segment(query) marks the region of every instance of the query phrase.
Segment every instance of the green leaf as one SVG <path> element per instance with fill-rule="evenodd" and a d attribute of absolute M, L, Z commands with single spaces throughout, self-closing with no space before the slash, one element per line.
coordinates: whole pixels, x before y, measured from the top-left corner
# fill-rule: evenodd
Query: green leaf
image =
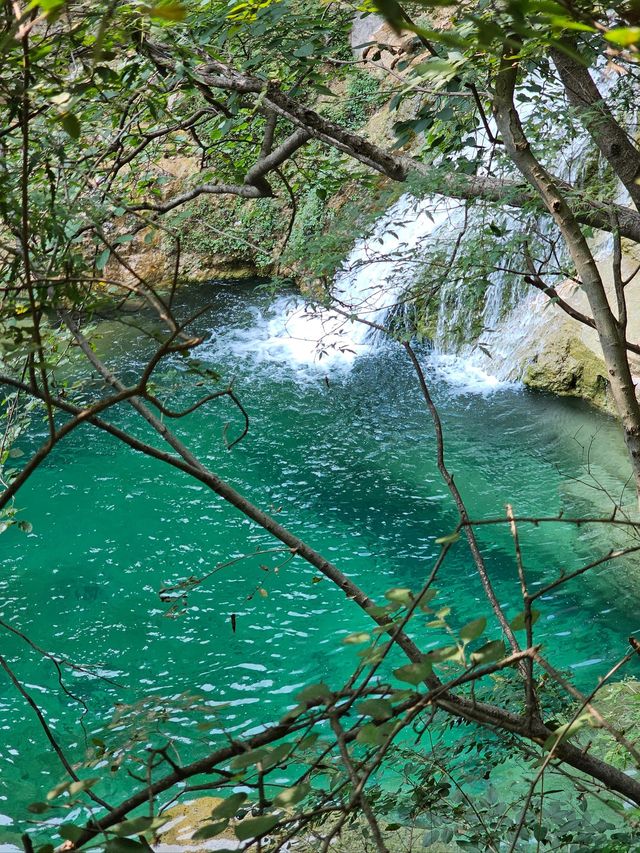
<path fill-rule="evenodd" d="M 487 643 L 471 655 L 471 660 L 473 664 L 485 664 L 499 660 L 505 656 L 505 648 L 503 640 L 496 640 Z"/>
<path fill-rule="evenodd" d="M 290 709 L 283 715 L 281 719 L 281 723 L 287 723 L 298 718 L 300 716 L 305 713 L 306 709 L 306 705 L 301 705 L 299 704 Z"/>
<path fill-rule="evenodd" d="M 309 685 L 297 694 L 296 698 L 301 704 L 320 701 L 330 701 L 332 696 L 330 688 L 325 683 L 321 682 Z"/>
<path fill-rule="evenodd" d="M 150 829 L 154 829 L 166 823 L 168 819 L 156 818 L 146 816 L 143 816 L 127 820 L 113 826 L 110 831 L 121 837 L 132 835 L 140 834 Z"/>
<path fill-rule="evenodd" d="M 133 851 L 143 850 L 146 848 L 139 842 L 129 838 L 115 838 L 109 840 L 104 847 L 105 853 L 133 853 Z"/>
<path fill-rule="evenodd" d="M 391 721 L 378 725 L 370 722 L 361 728 L 356 737 L 357 742 L 364 745 L 379 746 L 384 743 L 394 727 L 394 723 Z"/>
<path fill-rule="evenodd" d="M 66 0 L 39 0 L 35 3 L 30 4 L 35 7 L 36 5 L 41 8 L 45 12 L 50 12 L 64 5 Z"/>
<path fill-rule="evenodd" d="M 216 819 L 225 818 L 230 818 L 234 816 L 242 804 L 247 798 L 247 793 L 242 792 L 238 793 L 234 793 L 225 799 L 212 809 L 211 817 Z"/>
<path fill-rule="evenodd" d="M 229 819 L 222 819 L 199 829 L 191 836 L 193 840 L 201 840 L 210 838 L 216 836 L 226 829 L 229 824 Z"/>
<path fill-rule="evenodd" d="M 479 637 L 485 630 L 487 622 L 486 618 L 481 617 L 468 623 L 459 631 L 460 639 L 467 643 Z"/>
<path fill-rule="evenodd" d="M 587 711 L 573 721 L 569 723 L 559 726 L 547 739 L 543 744 L 543 748 L 548 751 L 569 738 L 585 725 L 591 722 L 591 716 Z"/>
<path fill-rule="evenodd" d="M 315 82 L 311 85 L 313 85 L 314 90 L 323 95 L 335 98 L 339 96 L 326 85 L 319 83 Z M 326 196 L 326 190 L 325 192 L 325 198 Z M 316 193 L 318 192 L 316 189 Z"/>
<path fill-rule="evenodd" d="M 429 588 L 431 589 L 426 590 L 424 594 L 420 596 L 419 606 L 422 611 L 427 613 L 432 612 L 432 608 L 428 604 L 436 597 L 438 593 L 437 589 Z"/>
<path fill-rule="evenodd" d="M 428 653 L 428 658 L 431 663 L 439 663 L 454 657 L 460 653 L 458 646 L 452 645 L 444 646 L 433 650 Z"/>
<path fill-rule="evenodd" d="M 305 750 L 309 749 L 314 746 L 317 741 L 319 737 L 318 732 L 313 732 L 305 737 L 299 742 L 298 746 L 298 750 Z"/>
<path fill-rule="evenodd" d="M 109 248 L 105 248 L 100 254 L 97 258 L 95 262 L 96 270 L 100 271 L 104 270 L 108 262 L 111 253 Z"/>
<path fill-rule="evenodd" d="M 385 651 L 382 646 L 370 646 L 357 653 L 364 663 L 370 666 L 376 665 L 384 659 Z"/>
<path fill-rule="evenodd" d="M 413 685 L 419 685 L 432 671 L 432 665 L 431 661 L 422 661 L 424 662 L 411 663 L 398 668 L 393 671 L 394 676 L 401 681 L 407 682 Z"/>
<path fill-rule="evenodd" d="M 284 790 L 279 793 L 274 800 L 274 804 L 277 806 L 288 807 L 296 804 L 305 798 L 311 790 L 310 784 L 305 782 Z"/>
<path fill-rule="evenodd" d="M 62 824 L 58 830 L 60 836 L 64 839 L 70 841 L 75 844 L 83 834 L 84 832 L 83 828 L 70 824 Z"/>
<path fill-rule="evenodd" d="M 60 121 L 64 129 L 70 137 L 77 140 L 80 136 L 81 128 L 78 118 L 72 113 L 67 112 L 61 116 Z"/>
<path fill-rule="evenodd" d="M 362 701 L 358 704 L 357 709 L 360 714 L 373 717 L 375 720 L 384 721 L 390 718 L 393 714 L 393 707 L 389 701 L 385 699 L 378 699 L 374 698 Z"/>
<path fill-rule="evenodd" d="M 379 605 L 373 605 L 365 609 L 365 612 L 374 619 L 378 619 L 383 617 L 387 615 L 388 611 L 386 607 Z"/>
<path fill-rule="evenodd" d="M 305 58 L 313 55 L 316 50 L 316 47 L 313 42 L 306 42 L 300 47 L 293 51 L 293 56 L 300 58 Z"/>
<path fill-rule="evenodd" d="M 510 627 L 515 631 L 522 630 L 526 628 L 525 619 L 525 612 L 520 612 L 522 613 L 517 614 L 510 623 Z M 531 624 L 533 625 L 538 619 L 540 615 L 540 611 L 533 609 L 531 611 Z"/>
<path fill-rule="evenodd" d="M 375 0 L 374 5 L 376 8 L 390 24 L 400 31 L 400 27 L 406 22 L 400 6 L 395 0 Z"/>
<path fill-rule="evenodd" d="M 283 743 L 272 749 L 267 749 L 264 757 L 261 762 L 264 769 L 268 769 L 277 765 L 284 759 L 289 756 L 292 749 L 292 745 L 288 743 Z"/>
<path fill-rule="evenodd" d="M 279 819 L 277 815 L 267 815 L 254 818 L 246 818 L 237 825 L 234 830 L 237 838 L 242 841 L 262 835 L 266 833 L 274 827 L 278 823 Z"/>
<path fill-rule="evenodd" d="M 594 27 L 564 16 L 558 15 L 551 18 L 553 26 L 560 28 L 579 31 L 592 32 L 598 32 Z"/>
<path fill-rule="evenodd" d="M 234 769 L 244 769 L 260 762 L 264 757 L 267 751 L 265 748 L 258 748 L 241 754 L 237 756 L 231 761 L 230 766 Z"/>

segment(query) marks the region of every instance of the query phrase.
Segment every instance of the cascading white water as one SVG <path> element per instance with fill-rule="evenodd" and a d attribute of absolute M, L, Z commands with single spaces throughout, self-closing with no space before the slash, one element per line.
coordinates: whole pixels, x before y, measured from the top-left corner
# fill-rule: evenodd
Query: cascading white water
<path fill-rule="evenodd" d="M 448 220 L 452 208 L 446 202 L 434 203 L 433 199 L 418 200 L 407 192 L 384 213 L 369 236 L 358 240 L 336 276 L 332 292 L 333 307 L 323 307 L 302 298 L 281 297 L 274 302 L 266 314 L 257 315 L 251 329 L 236 333 L 233 341 L 228 341 L 237 356 L 249 356 L 260 361 L 285 362 L 304 373 L 311 371 L 349 368 L 355 357 L 368 351 L 374 344 L 375 326 L 384 322 L 390 310 L 414 280 L 419 271 L 420 245 Z"/>
<path fill-rule="evenodd" d="M 417 199 L 407 192 L 381 216 L 370 235 L 358 240 L 336 276 L 332 290 L 332 307 L 324 307 L 302 297 L 279 297 L 263 312 L 257 312 L 249 328 L 232 330 L 211 345 L 232 350 L 235 356 L 275 364 L 285 364 L 294 369 L 298 378 L 312 377 L 332 371 L 350 369 L 355 359 L 379 345 L 380 334 L 375 327 L 385 325 L 391 312 L 414 282 L 423 267 L 427 246 L 437 240 L 450 241 L 459 233 L 464 218 L 460 204 L 439 197 Z M 433 365 L 451 385 L 464 391 L 486 393 L 501 384 L 491 373 L 457 358 L 448 360 L 437 354 Z"/>
<path fill-rule="evenodd" d="M 520 276 L 510 276 L 498 270 L 488 276 L 489 284 L 484 294 L 481 334 L 472 329 L 473 313 L 467 310 L 467 293 L 454 281 L 446 282 L 441 291 L 433 360 L 447 375 L 449 381 L 464 383 L 466 375 L 471 377 L 478 372 L 496 384 L 521 380 L 528 364 L 544 349 L 547 339 L 553 336 L 558 317 L 557 310 L 545 295 L 523 284 Z M 586 178 L 586 167 L 594 148 L 588 132 L 580 129 L 547 164 L 552 172 L 570 185 L 579 186 Z M 618 81 L 617 74 L 607 73 L 606 66 L 602 65 L 594 71 L 598 87 L 604 98 L 611 93 Z M 612 254 L 612 236 L 602 233 L 590 242 L 596 260 L 604 259 Z M 520 118 L 525 123 L 536 116 L 534 100 L 525 92 L 525 100 L 519 107 Z M 502 228 L 512 233 L 523 232 L 523 223 L 504 210 Z M 619 204 L 629 204 L 629 197 L 621 183 L 613 199 Z M 573 284 L 555 282 L 556 288 L 565 297 L 572 292 Z M 538 224 L 541 234 L 551 228 L 542 219 Z M 522 268 L 522 258 L 513 258 L 512 267 Z M 563 89 L 556 83 L 557 97 L 563 97 Z M 562 246 L 554 250 L 565 262 Z M 539 152 L 543 162 L 551 155 Z M 470 221 L 470 230 L 478 226 Z M 453 340 L 452 330 L 459 340 Z M 544 81 L 532 80 L 539 84 Z"/>
<path fill-rule="evenodd" d="M 465 310 L 468 294 L 453 281 L 443 287 L 438 314 L 438 326 L 434 346 L 434 362 L 450 382 L 464 385 L 467 376 L 473 381 L 477 374 L 496 387 L 521 381 L 527 366 L 545 346 L 546 339 L 553 334 L 557 319 L 556 311 L 548 297 L 522 283 L 521 277 L 510 275 L 502 271 L 495 271 L 488 276 L 489 285 L 485 291 L 481 315 L 482 333 L 472 331 L 473 313 Z M 583 169 L 591 142 L 585 133 L 571 141 L 556 164 L 559 178 L 575 185 L 578 173 Z M 501 225 L 504 231 L 514 233 L 522 230 L 522 223 L 507 212 L 503 212 Z M 592 246 L 596 258 L 609 255 L 611 251 L 611 238 L 606 234 Z M 522 259 L 504 257 L 504 266 L 522 267 Z M 541 234 L 550 230 L 550 225 L 542 220 L 537 223 Z M 461 327 L 466 315 L 467 334 L 461 334 Z M 452 341 L 452 330 L 457 333 L 458 341 Z M 571 288 L 558 283 L 561 292 Z M 562 247 L 557 252 L 562 256 Z"/>
<path fill-rule="evenodd" d="M 264 362 L 286 363 L 301 376 L 350 368 L 355 358 L 375 346 L 375 326 L 384 325 L 391 310 L 414 283 L 424 261 L 423 247 L 430 243 L 452 244 L 463 227 L 470 231 L 484 226 L 482 216 L 473 212 L 465 219 L 460 204 L 436 197 L 419 200 L 406 193 L 381 216 L 370 235 L 357 241 L 333 282 L 331 308 L 301 298 L 282 297 L 274 301 L 266 313 L 257 314 L 252 328 L 233 333 L 227 341 L 236 355 Z M 436 331 L 431 363 L 442 378 L 460 391 L 485 393 L 521 378 L 518 368 L 529 342 L 549 319 L 548 300 L 536 292 L 523 294 L 503 272 L 490 273 L 482 305 L 470 311 L 468 295 L 458 281 L 446 274 L 441 276 Z M 577 163 L 583 162 L 589 139 L 584 134 L 567 146 L 558 163 L 560 177 L 570 181 Z M 490 150 L 483 127 L 477 128 L 475 148 L 467 151 L 470 158 L 480 149 Z M 501 214 L 506 232 L 521 230 L 522 224 L 505 211 Z M 520 108 L 523 120 L 535 110 L 531 101 Z M 482 333 L 478 342 L 478 309 L 481 314 Z M 517 320 L 508 314 L 518 304 Z"/>

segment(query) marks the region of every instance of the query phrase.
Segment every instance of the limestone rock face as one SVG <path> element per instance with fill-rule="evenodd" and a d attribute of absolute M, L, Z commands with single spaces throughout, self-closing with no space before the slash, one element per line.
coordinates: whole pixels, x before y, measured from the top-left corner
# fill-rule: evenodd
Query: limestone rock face
<path fill-rule="evenodd" d="M 561 395 L 582 397 L 605 409 L 607 405 L 607 382 L 604 362 L 577 337 L 572 337 L 565 340 L 559 339 L 551 342 L 549 346 L 535 356 L 532 362 L 526 366 L 523 378 L 524 383 L 531 388 L 548 391 Z"/>
<path fill-rule="evenodd" d="M 597 333 L 594 329 L 589 328 L 570 318 L 555 305 L 550 305 L 547 311 L 548 319 L 544 327 L 536 330 L 536 341 L 531 341 L 532 357 L 524 360 L 522 378 L 526 385 L 560 394 L 582 397 L 603 408 L 614 411 L 607 394 L 607 374 Z M 631 278 L 625 290 L 629 320 L 627 331 L 627 339 L 632 342 L 640 342 L 640 277 L 635 247 L 625 246 L 622 269 L 623 276 Z M 578 285 L 572 282 L 567 282 L 557 288 L 564 299 L 584 314 L 590 315 L 590 309 L 585 295 Z M 611 304 L 616 305 L 612 278 L 611 257 L 604 254 L 597 263 L 608 293 Z M 640 361 L 637 355 L 630 354 L 630 362 L 634 375 L 640 373 Z"/>
<path fill-rule="evenodd" d="M 520 381 L 532 388 L 565 396 L 580 397 L 611 413 L 616 412 L 608 390 L 608 376 L 597 332 L 569 316 L 543 293 L 532 291 L 526 295 L 492 328 L 482 332 L 482 347 L 475 344 L 474 359 L 476 366 L 502 380 Z M 640 259 L 637 248 L 625 244 L 621 274 L 630 281 L 625 289 L 628 317 L 627 339 L 634 343 L 640 342 Z M 578 312 L 591 317 L 591 311 L 586 296 L 574 279 L 554 285 L 558 295 Z M 610 304 L 616 304 L 612 272 L 612 259 L 606 245 L 601 245 L 597 261 Z M 640 357 L 630 352 L 629 360 L 636 383 L 636 391 L 640 397 Z"/>
<path fill-rule="evenodd" d="M 411 59 L 411 56 L 422 49 L 420 41 L 411 31 L 397 32 L 378 14 L 358 14 L 354 18 L 351 34 L 351 45 L 355 55 L 367 61 L 367 70 L 373 70 L 377 66 L 380 71 L 393 70 L 398 62 L 402 59 Z"/>

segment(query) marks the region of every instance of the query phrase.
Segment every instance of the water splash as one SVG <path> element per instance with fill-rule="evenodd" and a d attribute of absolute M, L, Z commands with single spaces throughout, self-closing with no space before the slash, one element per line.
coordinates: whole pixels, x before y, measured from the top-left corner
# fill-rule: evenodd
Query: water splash
<path fill-rule="evenodd" d="M 338 371 L 349 372 L 355 360 L 380 345 L 381 334 L 375 330 L 387 324 L 390 314 L 410 289 L 425 262 L 429 244 L 451 245 L 463 230 L 472 233 L 486 226 L 482 213 L 474 210 L 465 216 L 462 205 L 437 196 L 419 200 L 407 192 L 381 216 L 370 235 L 357 241 L 334 280 L 330 305 L 321 305 L 299 297 L 280 297 L 262 312 L 257 310 L 250 328 L 232 330 L 216 340 L 213 349 L 228 348 L 235 357 L 287 367 L 300 379 Z M 530 291 L 512 275 L 497 270 L 487 275 L 487 285 L 481 300 L 473 307 L 463 283 L 445 273 L 439 288 L 436 326 L 430 362 L 435 372 L 456 392 L 485 394 L 520 381 L 529 350 L 552 321 L 552 312 L 545 310 L 547 298 Z M 573 182 L 584 168 L 590 143 L 586 134 L 578 134 L 556 157 L 555 166 L 561 178 Z M 476 144 L 466 152 L 470 158 L 491 147 L 482 126 L 475 133 Z M 505 233 L 522 230 L 521 220 L 504 210 L 499 216 Z M 519 106 L 523 120 L 536 113 L 533 98 Z"/>
<path fill-rule="evenodd" d="M 303 376 L 316 371 L 350 370 L 355 358 L 369 352 L 379 344 L 376 334 L 401 296 L 415 280 L 420 268 L 421 245 L 449 220 L 452 206 L 444 201 L 419 200 L 407 193 L 388 209 L 378 221 L 370 235 L 357 241 L 335 279 L 331 296 L 333 305 L 326 307 L 303 298 L 280 297 L 265 312 L 257 312 L 250 329 L 236 330 L 216 340 L 215 346 L 230 349 L 236 357 L 253 359 L 259 362 L 285 363 Z"/>

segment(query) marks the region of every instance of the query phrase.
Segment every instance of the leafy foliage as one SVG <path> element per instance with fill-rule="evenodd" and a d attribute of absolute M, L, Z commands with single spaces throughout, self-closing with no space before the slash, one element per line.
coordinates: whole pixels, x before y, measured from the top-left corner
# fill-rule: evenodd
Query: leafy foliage
<path fill-rule="evenodd" d="M 0 47 L 6 71 L 0 82 L 2 164 L 0 170 L 0 368 L 9 387 L 0 462 L 4 488 L 0 531 L 14 524 L 31 533 L 12 500 L 22 483 L 63 437 L 86 421 L 201 481 L 286 543 L 288 560 L 301 555 L 363 607 L 373 624 L 343 639 L 354 658 L 354 675 L 347 685 L 307 684 L 284 717 L 239 740 L 224 715 L 190 695 L 167 700 L 153 694 L 131 706 L 121 706 L 105 731 L 93 731 L 83 765 L 65 764 L 65 779 L 31 805 L 29 814 L 58 817 L 56 836 L 80 847 L 95 842 L 113 853 L 141 849 L 163 823 L 153 799 L 175 796 L 176 784 L 206 773 L 209 788 L 224 796 L 193 838 L 208 839 L 232 831 L 236 841 L 276 850 L 293 835 L 322 830 L 329 842 L 345 825 L 381 847 L 378 817 L 389 817 L 388 833 L 410 823 L 425 830 L 422 845 L 453 842 L 468 849 L 496 849 L 508 835 L 515 851 L 533 845 L 581 850 L 598 834 L 602 850 L 632 849 L 636 812 L 627 812 L 613 796 L 633 789 L 634 781 L 599 765 L 599 785 L 611 778 L 611 817 L 585 815 L 587 791 L 580 780 L 569 803 L 546 792 L 519 816 L 515 807 L 563 760 L 582 773 L 591 756 L 565 747 L 600 720 L 582 699 L 560 705 L 537 647 L 520 650 L 510 634 L 535 627 L 534 593 L 523 590 L 523 612 L 509 622 L 488 593 L 492 607 L 461 615 L 432 585 L 440 563 L 420 590 L 394 586 L 377 605 L 321 557 L 192 458 L 155 414 L 178 419 L 214 397 L 228 395 L 247 418 L 230 385 L 207 395 L 183 413 L 173 412 L 157 395 L 171 390 L 154 371 L 167 356 L 182 356 L 196 380 L 214 385 L 222 378 L 188 358 L 197 343 L 170 313 L 183 249 L 247 256 L 261 268 L 310 274 L 320 302 L 347 249 L 399 192 L 380 177 L 362 176 L 365 166 L 404 182 L 410 153 L 414 193 L 442 191 L 471 203 L 483 193 L 467 189 L 506 172 L 514 155 L 498 147 L 487 113 L 505 62 L 517 63 L 533 79 L 518 103 L 530 112 L 526 128 L 548 166 L 560 152 L 559 131 L 574 126 L 547 59 L 551 48 L 594 64 L 604 48 L 635 74 L 639 33 L 634 5 L 613 12 L 585 3 L 570 7 L 546 0 L 458 4 L 452 28 L 413 24 L 394 0 L 376 4 L 393 26 L 415 32 L 425 50 L 418 62 L 395 66 L 391 91 L 353 65 L 348 40 L 353 8 L 296 0 L 184 3 L 173 0 L 68 6 L 60 0 L 47 0 L 20 13 L 5 3 Z M 434 322 L 425 308 L 448 279 L 468 282 L 478 303 L 500 264 L 529 252 L 536 258 L 551 245 L 554 275 L 575 270 L 544 229 L 538 196 L 525 194 L 519 221 L 494 207 L 521 199 L 522 185 L 511 180 L 480 211 L 469 234 L 426 253 L 414 291 L 416 311 L 395 334 L 404 344 Z M 156 312 L 162 323 L 147 334 L 157 348 L 130 387 L 111 375 L 84 336 L 93 316 L 136 298 Z M 101 419 L 107 408 L 128 400 L 170 444 L 175 457 Z M 136 269 L 136 250 L 159 241 L 175 262 L 173 279 L 163 294 Z M 384 103 L 397 112 L 396 147 L 402 154 L 384 152 L 361 134 L 372 111 Z M 186 714 L 202 733 L 204 758 L 184 765 L 172 739 L 173 713 Z M 507 803 L 501 802 L 488 780 L 515 760 L 534 778 Z M 567 201 L 602 216 L 602 189 L 594 190 L 593 176 L 608 173 L 597 166 L 579 175 Z M 99 794 L 106 777 L 127 772 L 139 785 L 123 809 L 111 809 Z M 45 423 L 45 444 L 19 464 L 24 427 L 38 416 Z M 471 526 L 459 499 L 460 525 L 437 540 L 443 560 Z M 637 759 L 635 746 L 616 732 L 615 764 Z M 71 348 L 80 349 L 92 367 L 66 377 Z M 378 779 L 393 764 L 402 779 L 392 799 Z M 422 651 L 409 634 L 419 618 L 433 641 Z M 437 749 L 412 749 L 436 732 L 435 717 L 445 733 Z M 177 182 L 168 164 L 187 159 L 189 174 Z M 458 494 L 439 447 L 440 467 L 454 497 Z M 30 643 L 59 671 L 68 664 Z M 111 397 L 93 385 L 92 369 L 99 371 Z M 225 194 L 243 199 L 222 204 L 203 200 Z M 90 824 L 77 814 L 92 800 Z M 192 578 L 182 584 L 179 595 L 202 581 Z M 501 734 L 480 737 L 480 724 Z M 522 272 L 509 272 L 515 289 Z M 49 839 L 53 824 L 41 824 Z"/>

